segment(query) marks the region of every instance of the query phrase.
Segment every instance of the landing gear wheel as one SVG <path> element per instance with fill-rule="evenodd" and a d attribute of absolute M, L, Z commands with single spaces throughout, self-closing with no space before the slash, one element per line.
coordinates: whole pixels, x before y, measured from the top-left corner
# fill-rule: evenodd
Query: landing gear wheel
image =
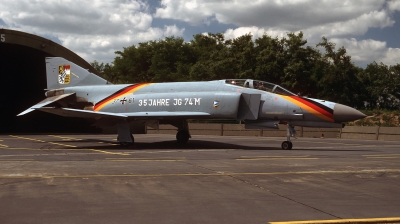
<path fill-rule="evenodd" d="M 293 145 L 292 142 L 288 141 L 284 141 L 281 146 L 283 148 L 281 149 L 287 150 L 291 150 Z"/>
<path fill-rule="evenodd" d="M 126 147 L 133 145 L 133 142 L 120 142 L 120 145 Z"/>
<path fill-rule="evenodd" d="M 134 143 L 134 138 L 132 134 L 131 136 L 132 142 L 120 142 L 120 145 L 125 147 L 132 146 Z"/>
<path fill-rule="evenodd" d="M 187 143 L 187 140 L 188 142 L 190 135 L 189 137 L 189 132 L 186 130 L 181 130 L 176 134 L 176 138 L 179 144 L 180 143 Z"/>

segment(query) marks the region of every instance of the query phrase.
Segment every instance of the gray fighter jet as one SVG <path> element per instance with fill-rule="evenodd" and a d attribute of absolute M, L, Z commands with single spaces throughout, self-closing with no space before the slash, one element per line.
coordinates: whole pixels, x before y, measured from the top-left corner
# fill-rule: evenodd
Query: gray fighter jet
<path fill-rule="evenodd" d="M 19 116 L 37 110 L 68 117 L 78 117 L 94 119 L 97 126 L 117 126 L 118 134 L 117 140 L 123 145 L 133 144 L 134 140 L 132 134 L 136 127 L 142 127 L 149 126 L 157 128 L 160 123 L 174 125 L 178 130 L 176 138 L 179 143 L 186 143 L 191 136 L 189 132 L 187 119 L 231 119 L 244 120 L 246 129 L 278 129 L 278 124 L 287 124 L 287 140 L 282 143 L 282 149 L 292 149 L 292 143 L 290 138 L 296 134 L 293 126 L 329 128 L 343 128 L 342 122 L 352 121 L 366 117 L 366 115 L 353 108 L 340 104 L 323 100 L 301 97 L 275 84 L 251 79 L 236 79 L 194 82 L 146 83 L 113 85 L 106 80 L 93 74 L 71 62 L 59 57 L 46 58 L 47 88 L 46 99 L 17 115 Z"/>

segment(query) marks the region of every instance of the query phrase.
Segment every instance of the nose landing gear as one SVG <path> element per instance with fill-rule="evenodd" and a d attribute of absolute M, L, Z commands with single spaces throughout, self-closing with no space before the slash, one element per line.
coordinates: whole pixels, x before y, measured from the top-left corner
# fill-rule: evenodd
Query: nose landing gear
<path fill-rule="evenodd" d="M 287 150 L 291 150 L 293 145 L 291 141 L 283 141 L 281 145 L 282 149 Z"/>
<path fill-rule="evenodd" d="M 281 149 L 287 150 L 291 150 L 293 146 L 293 145 L 290 139 L 291 136 L 295 137 L 296 133 L 295 129 L 293 128 L 295 127 L 289 124 L 287 124 L 287 132 L 286 137 L 287 135 L 287 141 L 282 142 L 281 147 L 283 148 Z"/>

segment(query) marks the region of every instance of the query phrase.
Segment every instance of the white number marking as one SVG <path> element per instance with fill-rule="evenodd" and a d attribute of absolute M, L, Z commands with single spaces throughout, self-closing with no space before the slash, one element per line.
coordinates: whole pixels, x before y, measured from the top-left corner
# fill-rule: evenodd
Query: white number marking
<path fill-rule="evenodd" d="M 195 105 L 200 105 L 201 99 L 201 98 L 176 98 L 172 99 L 143 99 L 139 100 L 138 106 L 170 106 L 170 100 L 174 101 L 172 103 L 173 106 L 190 105 L 190 106 Z"/>

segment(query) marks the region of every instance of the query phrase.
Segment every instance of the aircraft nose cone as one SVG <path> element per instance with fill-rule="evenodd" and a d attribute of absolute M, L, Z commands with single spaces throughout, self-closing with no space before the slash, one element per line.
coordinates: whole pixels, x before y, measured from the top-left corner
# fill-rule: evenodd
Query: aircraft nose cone
<path fill-rule="evenodd" d="M 333 116 L 334 114 L 334 121 L 337 122 L 345 122 L 352 121 L 364 118 L 366 117 L 366 115 L 359 111 L 351 107 L 340 104 L 335 104 L 334 109 Z"/>

